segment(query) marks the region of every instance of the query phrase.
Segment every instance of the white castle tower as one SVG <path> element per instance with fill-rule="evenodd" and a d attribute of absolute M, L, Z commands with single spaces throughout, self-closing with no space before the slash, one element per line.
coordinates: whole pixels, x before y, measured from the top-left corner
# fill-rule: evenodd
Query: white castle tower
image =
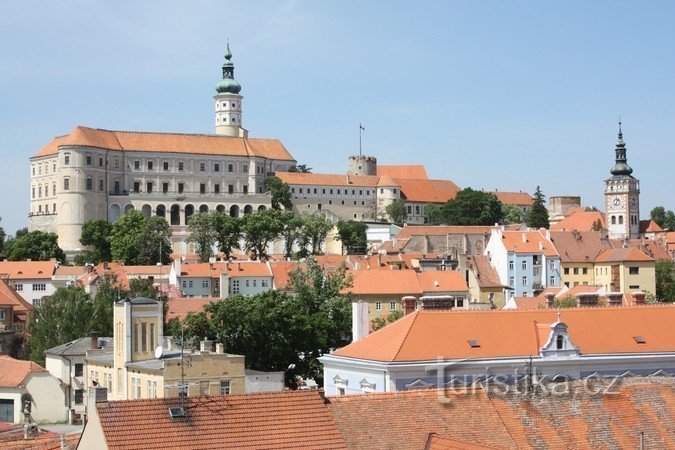
<path fill-rule="evenodd" d="M 241 89 L 241 85 L 234 80 L 234 65 L 231 60 L 232 56 L 228 42 L 225 57 L 225 61 L 222 67 L 222 79 L 217 83 L 216 88 L 217 93 L 214 97 L 215 103 L 215 130 L 216 134 L 234 137 L 247 137 L 247 132 L 242 126 L 242 97 L 239 93 Z"/>

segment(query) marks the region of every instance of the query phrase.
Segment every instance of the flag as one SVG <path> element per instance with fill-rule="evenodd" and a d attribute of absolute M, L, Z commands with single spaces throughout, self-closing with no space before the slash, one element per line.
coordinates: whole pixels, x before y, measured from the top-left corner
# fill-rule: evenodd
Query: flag
<path fill-rule="evenodd" d="M 360 130 L 364 130 L 365 132 L 365 128 L 361 125 L 363 124 L 359 123 Z"/>

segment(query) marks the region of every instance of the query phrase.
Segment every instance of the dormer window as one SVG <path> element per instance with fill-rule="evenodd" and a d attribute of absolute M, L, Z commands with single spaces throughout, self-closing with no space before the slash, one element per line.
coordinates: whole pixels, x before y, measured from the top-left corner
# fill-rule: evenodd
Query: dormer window
<path fill-rule="evenodd" d="M 556 338 L 556 349 L 560 350 L 564 349 L 564 336 L 562 335 L 558 335 Z"/>
<path fill-rule="evenodd" d="M 637 344 L 644 344 L 646 343 L 645 339 L 641 336 L 634 336 L 633 338 Z"/>

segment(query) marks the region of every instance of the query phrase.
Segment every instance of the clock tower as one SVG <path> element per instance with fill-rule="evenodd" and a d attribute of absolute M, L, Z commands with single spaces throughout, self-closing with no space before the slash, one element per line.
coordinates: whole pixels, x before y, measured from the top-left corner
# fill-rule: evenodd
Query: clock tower
<path fill-rule="evenodd" d="M 621 127 L 621 121 L 619 127 L 618 139 L 615 150 L 615 164 L 610 171 L 613 176 L 605 181 L 605 211 L 609 237 L 613 239 L 639 239 L 639 181 L 631 175 L 633 170 L 627 163 L 626 146 L 624 142 Z"/>

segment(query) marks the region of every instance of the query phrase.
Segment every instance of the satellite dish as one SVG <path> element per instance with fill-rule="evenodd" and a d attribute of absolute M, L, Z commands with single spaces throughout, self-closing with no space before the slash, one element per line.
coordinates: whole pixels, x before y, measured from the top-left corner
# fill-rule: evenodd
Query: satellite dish
<path fill-rule="evenodd" d="M 161 346 L 157 346 L 154 352 L 154 355 L 156 359 L 160 359 L 163 355 L 163 347 Z"/>

